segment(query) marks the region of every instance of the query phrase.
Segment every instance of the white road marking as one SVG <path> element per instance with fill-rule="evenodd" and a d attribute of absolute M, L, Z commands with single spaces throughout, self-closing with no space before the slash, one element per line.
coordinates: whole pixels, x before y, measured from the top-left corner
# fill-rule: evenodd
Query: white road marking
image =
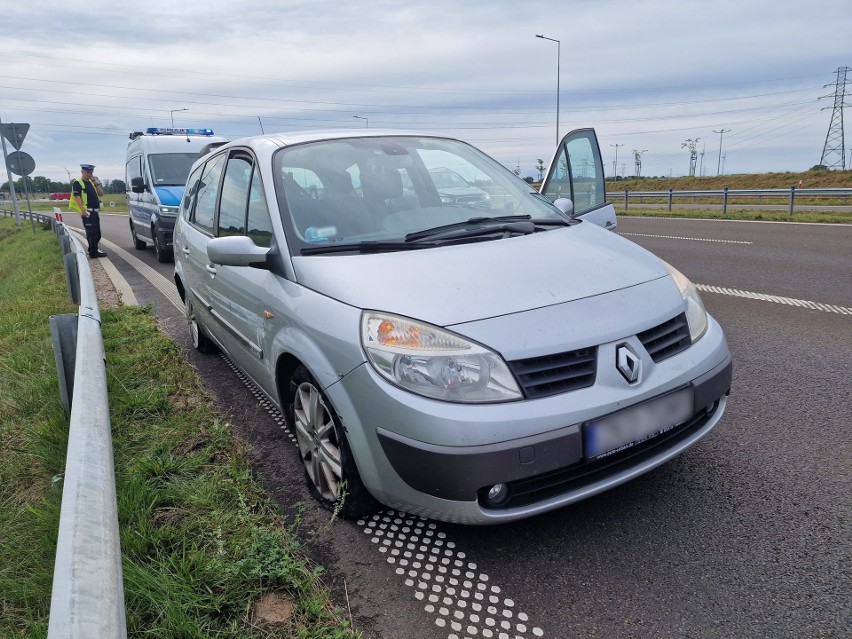
<path fill-rule="evenodd" d="M 396 574 L 403 578 L 405 587 L 414 588 L 414 598 L 423 603 L 424 612 L 434 617 L 435 626 L 449 631 L 447 639 L 467 639 L 480 636 L 491 639 L 520 639 L 545 636 L 542 628 L 529 626 L 529 617 L 525 612 L 517 610 L 513 599 L 502 596 L 500 587 L 489 583 L 489 575 L 479 571 L 477 564 L 466 561 L 465 552 L 456 550 L 455 545 L 439 527 L 438 523 L 389 509 L 358 522 L 387 562 L 397 566 Z"/>
<path fill-rule="evenodd" d="M 405 586 L 414 589 L 414 598 L 424 603 L 423 610 L 434 618 L 435 625 L 448 633 L 446 639 L 522 639 L 545 636 L 542 628 L 529 626 L 529 617 L 525 612 L 516 610 L 514 599 L 501 597 L 501 587 L 489 584 L 489 575 L 480 571 L 475 563 L 465 561 L 465 553 L 455 549 L 455 545 L 439 527 L 439 523 L 424 518 L 386 509 L 358 523 L 387 562 L 394 565 Z M 294 445 L 299 446 L 295 435 L 290 429 L 282 413 L 228 357 L 222 354 L 222 358 L 271 416 Z"/>
<path fill-rule="evenodd" d="M 620 235 L 625 236 L 646 237 L 681 240 L 695 241 L 719 243 L 740 244 L 749 245 L 754 243 L 750 241 L 744 241 L 702 238 L 692 237 L 684 237 L 652 234 L 632 233 L 627 233 L 619 232 Z"/>
<path fill-rule="evenodd" d="M 827 312 L 846 315 L 852 315 L 852 307 L 847 307 L 785 297 L 777 296 L 703 284 L 695 284 L 699 291 L 770 302 L 805 308 L 812 310 Z"/>

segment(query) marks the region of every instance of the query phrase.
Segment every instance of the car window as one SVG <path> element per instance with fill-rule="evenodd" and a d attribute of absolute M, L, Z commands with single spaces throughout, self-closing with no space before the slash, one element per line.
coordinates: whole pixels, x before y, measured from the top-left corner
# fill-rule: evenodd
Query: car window
<path fill-rule="evenodd" d="M 200 179 L 197 191 L 195 208 L 191 215 L 191 221 L 197 226 L 212 233 L 214 226 L 214 217 L 221 173 L 225 162 L 225 154 L 220 154 L 209 161 L 205 166 Z"/>
<path fill-rule="evenodd" d="M 261 179 L 256 165 L 252 174 L 249 193 L 248 216 L 248 235 L 258 247 L 270 247 L 272 239 L 272 224 Z"/>
<path fill-rule="evenodd" d="M 202 164 L 195 169 L 188 178 L 183 197 L 181 202 L 180 215 L 183 219 L 188 220 L 192 210 L 192 206 L 195 202 L 200 184 L 199 178 L 205 165 Z"/>
<path fill-rule="evenodd" d="M 252 173 L 252 164 L 248 156 L 239 155 L 229 158 L 225 171 L 219 208 L 218 227 L 217 235 L 221 236 L 238 235 L 244 235 L 249 186 Z"/>
<path fill-rule="evenodd" d="M 572 198 L 575 212 L 581 213 L 604 203 L 605 195 L 603 176 L 598 169 L 600 163 L 597 159 L 597 143 L 588 133 L 580 132 L 575 137 L 569 138 L 567 144 L 560 144 L 560 148 L 543 194 L 551 201 L 561 198 Z"/>

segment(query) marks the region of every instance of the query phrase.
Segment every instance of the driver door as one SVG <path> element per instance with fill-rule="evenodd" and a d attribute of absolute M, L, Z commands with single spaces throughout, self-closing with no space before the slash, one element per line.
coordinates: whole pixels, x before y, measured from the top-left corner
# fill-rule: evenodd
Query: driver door
<path fill-rule="evenodd" d="M 540 192 L 552 202 L 561 198 L 571 199 L 573 206 L 573 217 L 591 222 L 610 230 L 616 230 L 617 222 L 614 207 L 606 199 L 603 165 L 598 143 L 594 129 L 587 128 L 571 131 L 561 141 L 551 162 L 541 187 Z"/>

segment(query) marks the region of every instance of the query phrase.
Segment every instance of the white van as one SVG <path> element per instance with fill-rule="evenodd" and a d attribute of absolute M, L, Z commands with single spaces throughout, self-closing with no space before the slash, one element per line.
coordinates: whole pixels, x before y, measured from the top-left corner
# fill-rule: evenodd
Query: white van
<path fill-rule="evenodd" d="M 173 258 L 172 239 L 176 217 L 190 167 L 199 156 L 226 142 L 225 138 L 214 136 L 212 129 L 158 128 L 149 128 L 142 132 L 131 132 L 126 157 L 126 189 L 131 233 L 136 250 L 143 250 L 152 243 L 159 262 L 167 262 Z"/>

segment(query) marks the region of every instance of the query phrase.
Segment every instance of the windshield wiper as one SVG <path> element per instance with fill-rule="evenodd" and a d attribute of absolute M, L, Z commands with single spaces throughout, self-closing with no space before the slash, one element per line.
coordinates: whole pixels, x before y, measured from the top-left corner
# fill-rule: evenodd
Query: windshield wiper
<path fill-rule="evenodd" d="M 423 239 L 440 235 L 445 237 L 441 239 L 453 239 L 491 234 L 503 232 L 508 233 L 527 234 L 535 232 L 544 226 L 567 226 L 571 224 L 568 220 L 556 218 L 550 218 L 532 219 L 530 215 L 512 215 L 497 217 L 474 217 L 462 222 L 439 226 L 407 234 L 405 238 L 405 242 L 417 242 Z"/>
<path fill-rule="evenodd" d="M 493 217 L 473 217 L 464 221 L 438 226 L 407 234 L 405 237 L 405 242 L 414 242 L 427 237 L 461 229 L 467 229 L 473 226 L 480 227 L 484 224 L 501 224 L 507 222 L 529 220 L 530 215 L 509 215 L 511 216 Z"/>
<path fill-rule="evenodd" d="M 412 244 L 404 242 L 386 242 L 365 241 L 354 243 L 334 243 L 318 245 L 301 249 L 300 255 L 313 255 L 348 252 L 362 254 L 388 252 L 426 248 L 437 246 L 437 243 L 428 243 Z"/>

